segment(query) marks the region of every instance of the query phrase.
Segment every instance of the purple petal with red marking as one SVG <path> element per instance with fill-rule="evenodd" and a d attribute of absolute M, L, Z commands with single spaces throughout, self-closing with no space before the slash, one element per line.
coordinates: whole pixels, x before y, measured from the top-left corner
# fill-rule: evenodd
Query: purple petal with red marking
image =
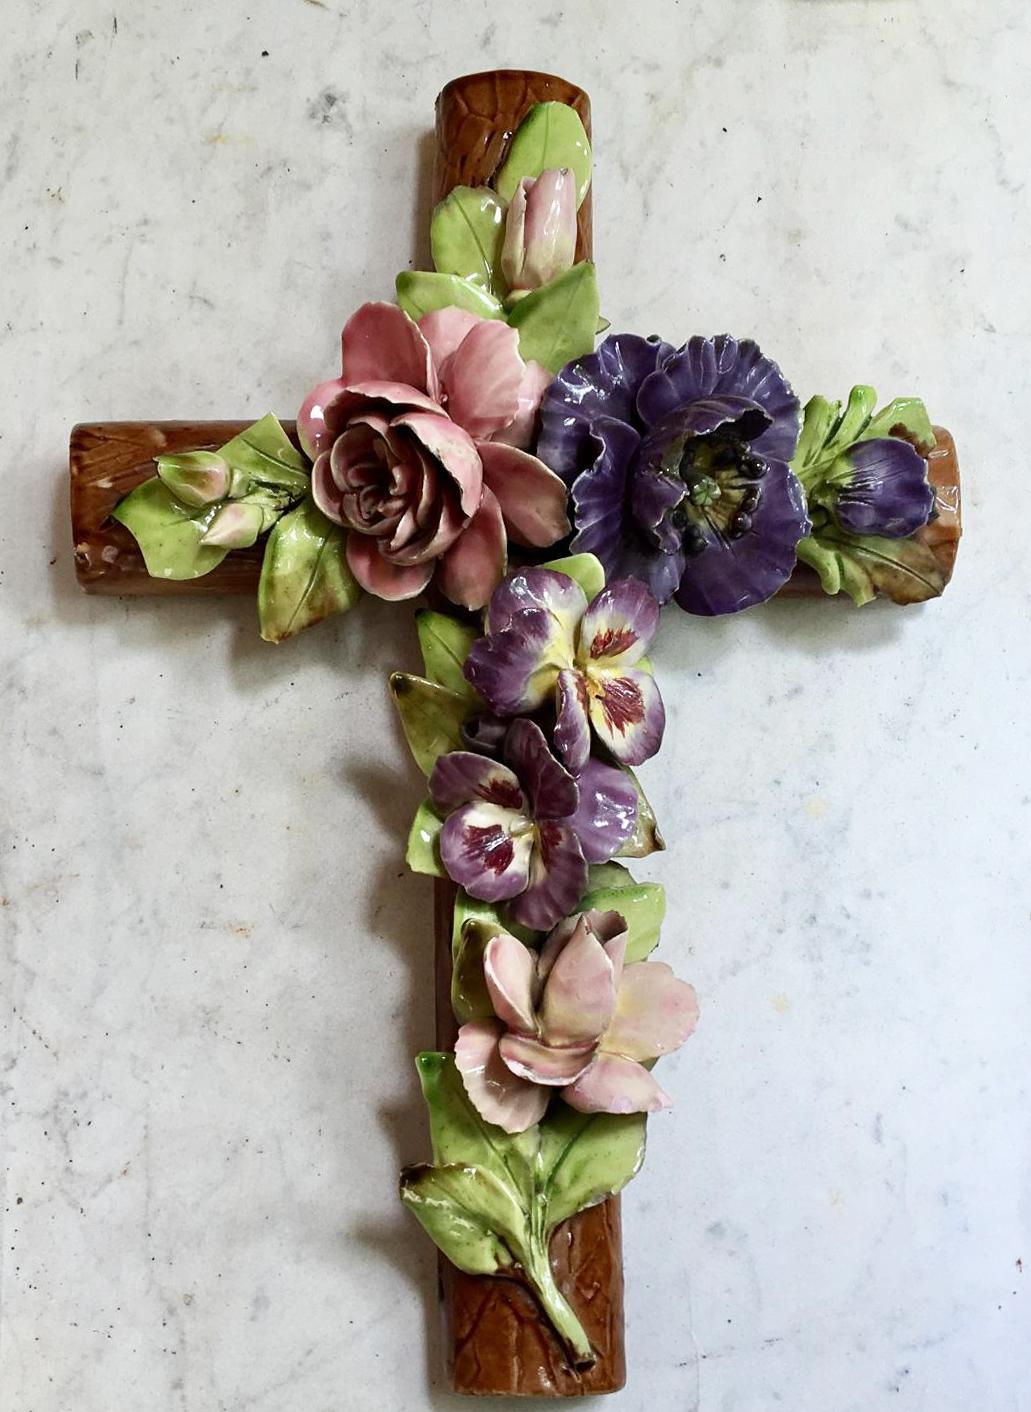
<path fill-rule="evenodd" d="M 435 807 L 442 814 L 449 813 L 464 804 L 480 801 L 525 814 L 527 806 L 518 778 L 507 766 L 480 754 L 463 751 L 452 751 L 439 756 L 429 777 L 429 791 Z"/>
<path fill-rule="evenodd" d="M 527 719 L 517 719 L 510 728 L 505 743 L 505 759 L 515 771 L 528 797 L 532 816 L 537 820 L 563 819 L 575 812 L 579 803 L 579 792 L 575 779 L 554 757 L 539 726 Z"/>
<path fill-rule="evenodd" d="M 536 709 L 551 696 L 562 663 L 572 661 L 572 641 L 563 641 L 556 636 L 555 619 L 542 608 L 525 608 L 517 611 L 506 629 L 475 640 L 462 669 L 467 680 L 496 713 L 509 716 Z"/>
<path fill-rule="evenodd" d="M 576 836 L 571 829 L 552 821 L 542 821 L 537 826 L 537 838 L 530 863 L 528 886 L 511 904 L 511 914 L 515 920 L 536 930 L 548 930 L 574 907 L 586 889 L 588 876 L 587 864 Z"/>
<path fill-rule="evenodd" d="M 661 694 L 653 676 L 641 669 L 621 672 L 596 672 L 589 676 L 589 714 L 594 730 L 615 758 L 626 764 L 639 764 L 653 757 L 660 747 L 664 731 L 665 715 Z"/>
<path fill-rule="evenodd" d="M 498 588 L 491 600 L 488 615 L 488 631 L 492 634 L 502 631 L 509 626 L 515 614 L 524 608 L 539 608 L 550 614 L 555 621 L 555 635 L 562 641 L 569 640 L 568 666 L 572 661 L 573 634 L 587 607 L 587 599 L 580 585 L 566 575 L 545 568 L 529 568 L 510 575 Z"/>
<path fill-rule="evenodd" d="M 496 805 L 476 802 L 462 806 L 447 818 L 440 833 L 440 852 L 443 865 L 451 878 L 477 899 L 492 902 L 509 899 L 523 892 L 530 875 L 532 835 L 529 831 L 513 837 L 509 829 L 521 816 Z"/>
<path fill-rule="evenodd" d="M 585 857 L 590 864 L 604 862 L 615 856 L 633 835 L 637 823 L 638 796 L 632 782 L 623 771 L 591 758 L 577 777 L 580 799 L 577 811 L 568 821 L 578 838 Z"/>
<path fill-rule="evenodd" d="M 603 1112 L 615 1115 L 658 1111 L 672 1106 L 672 1101 L 648 1070 L 632 1060 L 606 1053 L 599 1053 L 588 1068 L 561 1096 L 568 1105 L 583 1113 Z"/>
<path fill-rule="evenodd" d="M 634 666 L 646 652 L 655 635 L 659 620 L 659 605 L 647 586 L 635 579 L 622 579 L 608 584 L 589 606 L 581 623 L 577 659 L 583 667 L 613 668 L 624 669 Z"/>
<path fill-rule="evenodd" d="M 584 676 L 580 671 L 568 669 L 559 673 L 557 680 L 557 717 L 553 735 L 556 750 L 567 767 L 575 772 L 583 768 L 587 761 L 590 750 L 590 726 L 587 688 Z"/>
<path fill-rule="evenodd" d="M 510 1133 L 523 1132 L 544 1117 L 550 1095 L 546 1089 L 518 1077 L 503 1061 L 498 1045 L 504 1028 L 498 1023 L 486 1020 L 469 1022 L 461 1027 L 455 1045 L 455 1062 L 470 1100 L 483 1118 Z"/>

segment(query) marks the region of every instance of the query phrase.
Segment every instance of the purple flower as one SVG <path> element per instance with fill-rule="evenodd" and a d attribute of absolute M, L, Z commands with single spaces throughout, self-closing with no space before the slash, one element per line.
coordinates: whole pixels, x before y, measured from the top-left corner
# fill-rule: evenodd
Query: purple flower
<path fill-rule="evenodd" d="M 895 436 L 858 441 L 843 454 L 827 481 L 817 490 L 816 501 L 830 510 L 846 532 L 857 535 L 872 535 L 894 538 L 908 537 L 926 523 L 934 504 L 934 493 L 927 480 L 926 459 L 908 442 Z"/>
<path fill-rule="evenodd" d="M 576 905 L 586 888 L 588 863 L 608 861 L 632 835 L 636 824 L 637 798 L 633 784 L 620 770 L 591 759 L 577 775 L 570 773 L 552 756 L 540 727 L 524 718 L 510 725 L 504 744 L 504 763 L 474 752 L 456 751 L 439 756 L 428 781 L 433 806 L 446 818 L 440 836 L 440 855 L 448 875 L 474 897 L 487 902 L 510 901 L 512 918 L 536 930 L 547 930 Z"/>
<path fill-rule="evenodd" d="M 556 709 L 555 746 L 569 769 L 583 769 L 590 753 L 591 729 L 618 761 L 638 765 L 655 754 L 661 743 L 665 720 L 663 704 L 651 670 L 641 663 L 658 627 L 659 607 L 648 587 L 633 578 L 610 583 L 589 604 L 581 586 L 566 575 L 543 568 L 529 568 L 505 579 L 489 600 L 486 635 L 474 643 L 464 666 L 465 676 L 494 712 L 502 716 L 523 715 L 549 703 Z"/>
<path fill-rule="evenodd" d="M 796 561 L 795 545 L 809 531 L 804 492 L 788 466 L 798 439 L 799 403 L 779 369 L 752 341 L 694 337 L 678 351 L 659 340 L 625 334 L 608 337 L 596 352 L 565 366 L 544 396 L 537 454 L 569 484 L 575 513 L 574 551 L 595 553 L 609 577 L 629 575 L 644 581 L 661 604 L 674 597 L 688 611 L 708 615 L 734 612 L 770 598 L 790 575 Z"/>

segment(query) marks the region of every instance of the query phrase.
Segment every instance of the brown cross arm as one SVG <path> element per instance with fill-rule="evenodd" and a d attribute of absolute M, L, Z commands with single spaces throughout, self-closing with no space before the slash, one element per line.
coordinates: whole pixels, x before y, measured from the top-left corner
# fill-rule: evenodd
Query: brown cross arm
<path fill-rule="evenodd" d="M 119 500 L 155 473 L 154 456 L 197 449 L 215 449 L 246 428 L 250 422 L 163 422 L 117 422 L 81 424 L 73 429 L 70 444 L 71 515 L 77 578 L 85 592 L 103 594 L 254 593 L 260 573 L 263 545 L 230 553 L 212 572 L 198 579 L 175 581 L 149 577 L 132 534 L 110 517 Z M 928 473 L 936 495 L 936 517 L 916 536 L 928 544 L 940 564 L 946 583 L 951 575 L 961 530 L 959 470 L 953 438 L 947 430 L 936 426 L 937 445 L 929 458 Z M 818 578 L 803 564 L 780 592 L 784 596 L 822 596 Z M 293 421 L 283 423 L 291 437 L 295 436 Z"/>

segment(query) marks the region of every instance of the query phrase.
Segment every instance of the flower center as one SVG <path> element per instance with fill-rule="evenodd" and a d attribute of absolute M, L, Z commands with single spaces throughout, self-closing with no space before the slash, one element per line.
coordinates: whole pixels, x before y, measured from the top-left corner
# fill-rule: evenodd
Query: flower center
<path fill-rule="evenodd" d="M 760 480 L 769 472 L 767 464 L 731 426 L 703 436 L 685 439 L 677 465 L 670 468 L 685 484 L 687 494 L 673 513 L 673 521 L 682 532 L 684 551 L 691 555 L 701 552 L 705 546 L 708 529 L 727 539 L 739 538 L 751 529 L 753 516 L 761 498 Z"/>

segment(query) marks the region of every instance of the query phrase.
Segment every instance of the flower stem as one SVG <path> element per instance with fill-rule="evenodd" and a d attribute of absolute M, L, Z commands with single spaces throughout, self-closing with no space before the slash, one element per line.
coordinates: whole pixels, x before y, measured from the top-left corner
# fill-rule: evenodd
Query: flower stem
<path fill-rule="evenodd" d="M 524 1264 L 524 1271 L 546 1313 L 576 1368 L 581 1369 L 590 1368 L 597 1358 L 583 1327 L 556 1284 L 548 1253 L 547 1242 L 536 1236 L 531 1241 L 527 1260 Z"/>

